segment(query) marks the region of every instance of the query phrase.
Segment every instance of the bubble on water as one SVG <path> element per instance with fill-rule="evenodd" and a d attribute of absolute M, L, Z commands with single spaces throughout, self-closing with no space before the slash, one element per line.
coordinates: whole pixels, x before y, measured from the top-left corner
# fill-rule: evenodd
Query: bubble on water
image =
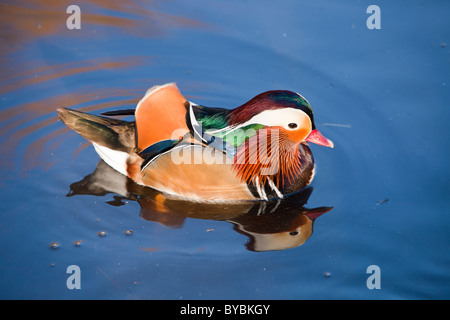
<path fill-rule="evenodd" d="M 59 248 L 60 246 L 61 245 L 57 242 L 54 242 L 50 244 L 50 248 L 55 249 Z"/>
<path fill-rule="evenodd" d="M 78 247 L 82 245 L 80 244 L 84 241 L 82 240 L 78 240 L 73 243 L 74 245 L 74 246 Z"/>
<path fill-rule="evenodd" d="M 106 232 L 104 231 L 100 231 L 96 234 L 101 237 L 105 237 L 106 236 Z"/>

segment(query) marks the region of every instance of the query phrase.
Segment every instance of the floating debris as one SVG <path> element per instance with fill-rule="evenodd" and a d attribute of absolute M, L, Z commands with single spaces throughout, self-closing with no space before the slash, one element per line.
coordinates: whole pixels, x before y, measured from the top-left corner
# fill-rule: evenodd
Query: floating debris
<path fill-rule="evenodd" d="M 131 230 L 126 230 L 124 233 L 125 235 L 130 236 L 135 232 Z"/>
<path fill-rule="evenodd" d="M 331 273 L 329 272 L 325 272 L 324 275 L 325 278 L 327 278 L 331 277 Z"/>
<path fill-rule="evenodd" d="M 383 204 L 389 201 L 389 199 L 385 199 L 377 201 L 376 205 L 377 204 L 378 205 Z"/>
<path fill-rule="evenodd" d="M 106 232 L 105 231 L 101 231 L 96 234 L 100 237 L 105 237 L 106 236 Z"/>
<path fill-rule="evenodd" d="M 50 244 L 50 248 L 55 249 L 59 248 L 60 246 L 61 245 L 57 242 L 54 242 Z"/>
<path fill-rule="evenodd" d="M 205 230 L 208 232 L 214 231 L 214 229 L 213 228 L 209 228 Z"/>
<path fill-rule="evenodd" d="M 80 244 L 84 241 L 82 240 L 78 240 L 73 243 L 74 245 L 74 246 L 78 247 L 82 245 Z"/>
<path fill-rule="evenodd" d="M 327 126 L 337 127 L 346 128 L 352 128 L 352 125 L 350 124 L 333 123 L 332 123 L 322 123 L 322 125 Z"/>

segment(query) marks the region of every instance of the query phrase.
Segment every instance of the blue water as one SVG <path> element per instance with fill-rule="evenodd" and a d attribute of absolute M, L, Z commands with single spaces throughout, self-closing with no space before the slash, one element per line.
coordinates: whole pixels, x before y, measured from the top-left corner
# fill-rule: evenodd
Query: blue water
<path fill-rule="evenodd" d="M 450 3 L 446 1 L 362 1 L 354 0 L 282 1 L 114 1 L 76 1 L 81 10 L 81 29 L 68 30 L 66 9 L 73 1 L 5 2 L 0 3 L 0 122 L 1 167 L 0 172 L 0 299 L 449 299 L 450 293 L 449 119 L 450 83 Z M 115 188 L 113 182 L 122 179 L 105 169 L 92 147 L 58 120 L 55 109 L 64 106 L 94 112 L 133 107 L 152 85 L 175 81 L 189 100 L 208 106 L 235 108 L 262 91 L 285 88 L 305 95 L 314 109 L 317 127 L 336 144 L 334 149 L 312 146 L 318 169 L 313 183 L 301 198 L 274 208 L 203 207 L 184 203 L 168 203 L 164 209 L 146 190 Z M 265 234 L 289 230 L 302 217 L 318 208 L 325 212 L 301 227 L 314 231 L 301 245 L 279 251 L 261 244 Z M 368 29 L 366 8 L 373 3 L 381 8 L 381 29 Z M 373 264 L 380 268 L 380 289 L 368 289 L 366 269 Z M 67 289 L 69 265 L 79 265 L 81 289 Z"/>

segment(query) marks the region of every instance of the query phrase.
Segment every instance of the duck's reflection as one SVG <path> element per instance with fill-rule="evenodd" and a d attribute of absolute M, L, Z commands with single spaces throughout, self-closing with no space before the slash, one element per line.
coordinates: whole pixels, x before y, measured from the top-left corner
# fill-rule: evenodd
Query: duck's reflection
<path fill-rule="evenodd" d="M 311 236 L 314 222 L 316 218 L 332 209 L 332 207 L 321 207 L 310 209 L 304 207 L 312 192 L 312 187 L 306 188 L 294 195 L 282 200 L 265 202 L 222 203 L 210 204 L 172 199 L 155 190 L 137 185 L 129 179 L 113 169 L 101 160 L 97 165 L 96 170 L 81 181 L 71 184 L 68 196 L 81 195 L 85 194 L 103 196 L 109 193 L 115 193 L 114 200 L 107 202 L 115 206 L 123 205 L 125 200 L 137 201 L 141 206 L 140 216 L 147 221 L 157 222 L 171 228 L 181 228 L 186 218 L 207 219 L 226 221 L 234 225 L 234 230 L 247 236 L 250 240 L 245 244 L 248 250 L 257 251 L 281 250 L 300 246 Z"/>

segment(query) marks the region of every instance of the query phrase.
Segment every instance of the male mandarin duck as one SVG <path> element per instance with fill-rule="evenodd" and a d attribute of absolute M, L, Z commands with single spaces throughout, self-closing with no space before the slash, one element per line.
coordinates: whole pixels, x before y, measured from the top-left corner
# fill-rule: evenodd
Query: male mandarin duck
<path fill-rule="evenodd" d="M 269 91 L 262 93 L 235 109 L 213 108 L 204 107 L 186 100 L 174 83 L 151 87 L 138 103 L 136 109 L 130 110 L 107 112 L 101 116 L 93 115 L 65 108 L 58 108 L 59 115 L 63 122 L 92 143 L 99 156 L 110 166 L 139 184 L 153 188 L 168 196 L 196 201 L 234 201 L 279 199 L 298 191 L 310 183 L 314 175 L 314 159 L 306 142 L 310 142 L 333 148 L 333 143 L 322 135 L 316 128 L 311 107 L 307 100 L 299 94 L 284 90 Z M 135 121 L 125 121 L 104 116 L 127 115 L 135 115 Z"/>

